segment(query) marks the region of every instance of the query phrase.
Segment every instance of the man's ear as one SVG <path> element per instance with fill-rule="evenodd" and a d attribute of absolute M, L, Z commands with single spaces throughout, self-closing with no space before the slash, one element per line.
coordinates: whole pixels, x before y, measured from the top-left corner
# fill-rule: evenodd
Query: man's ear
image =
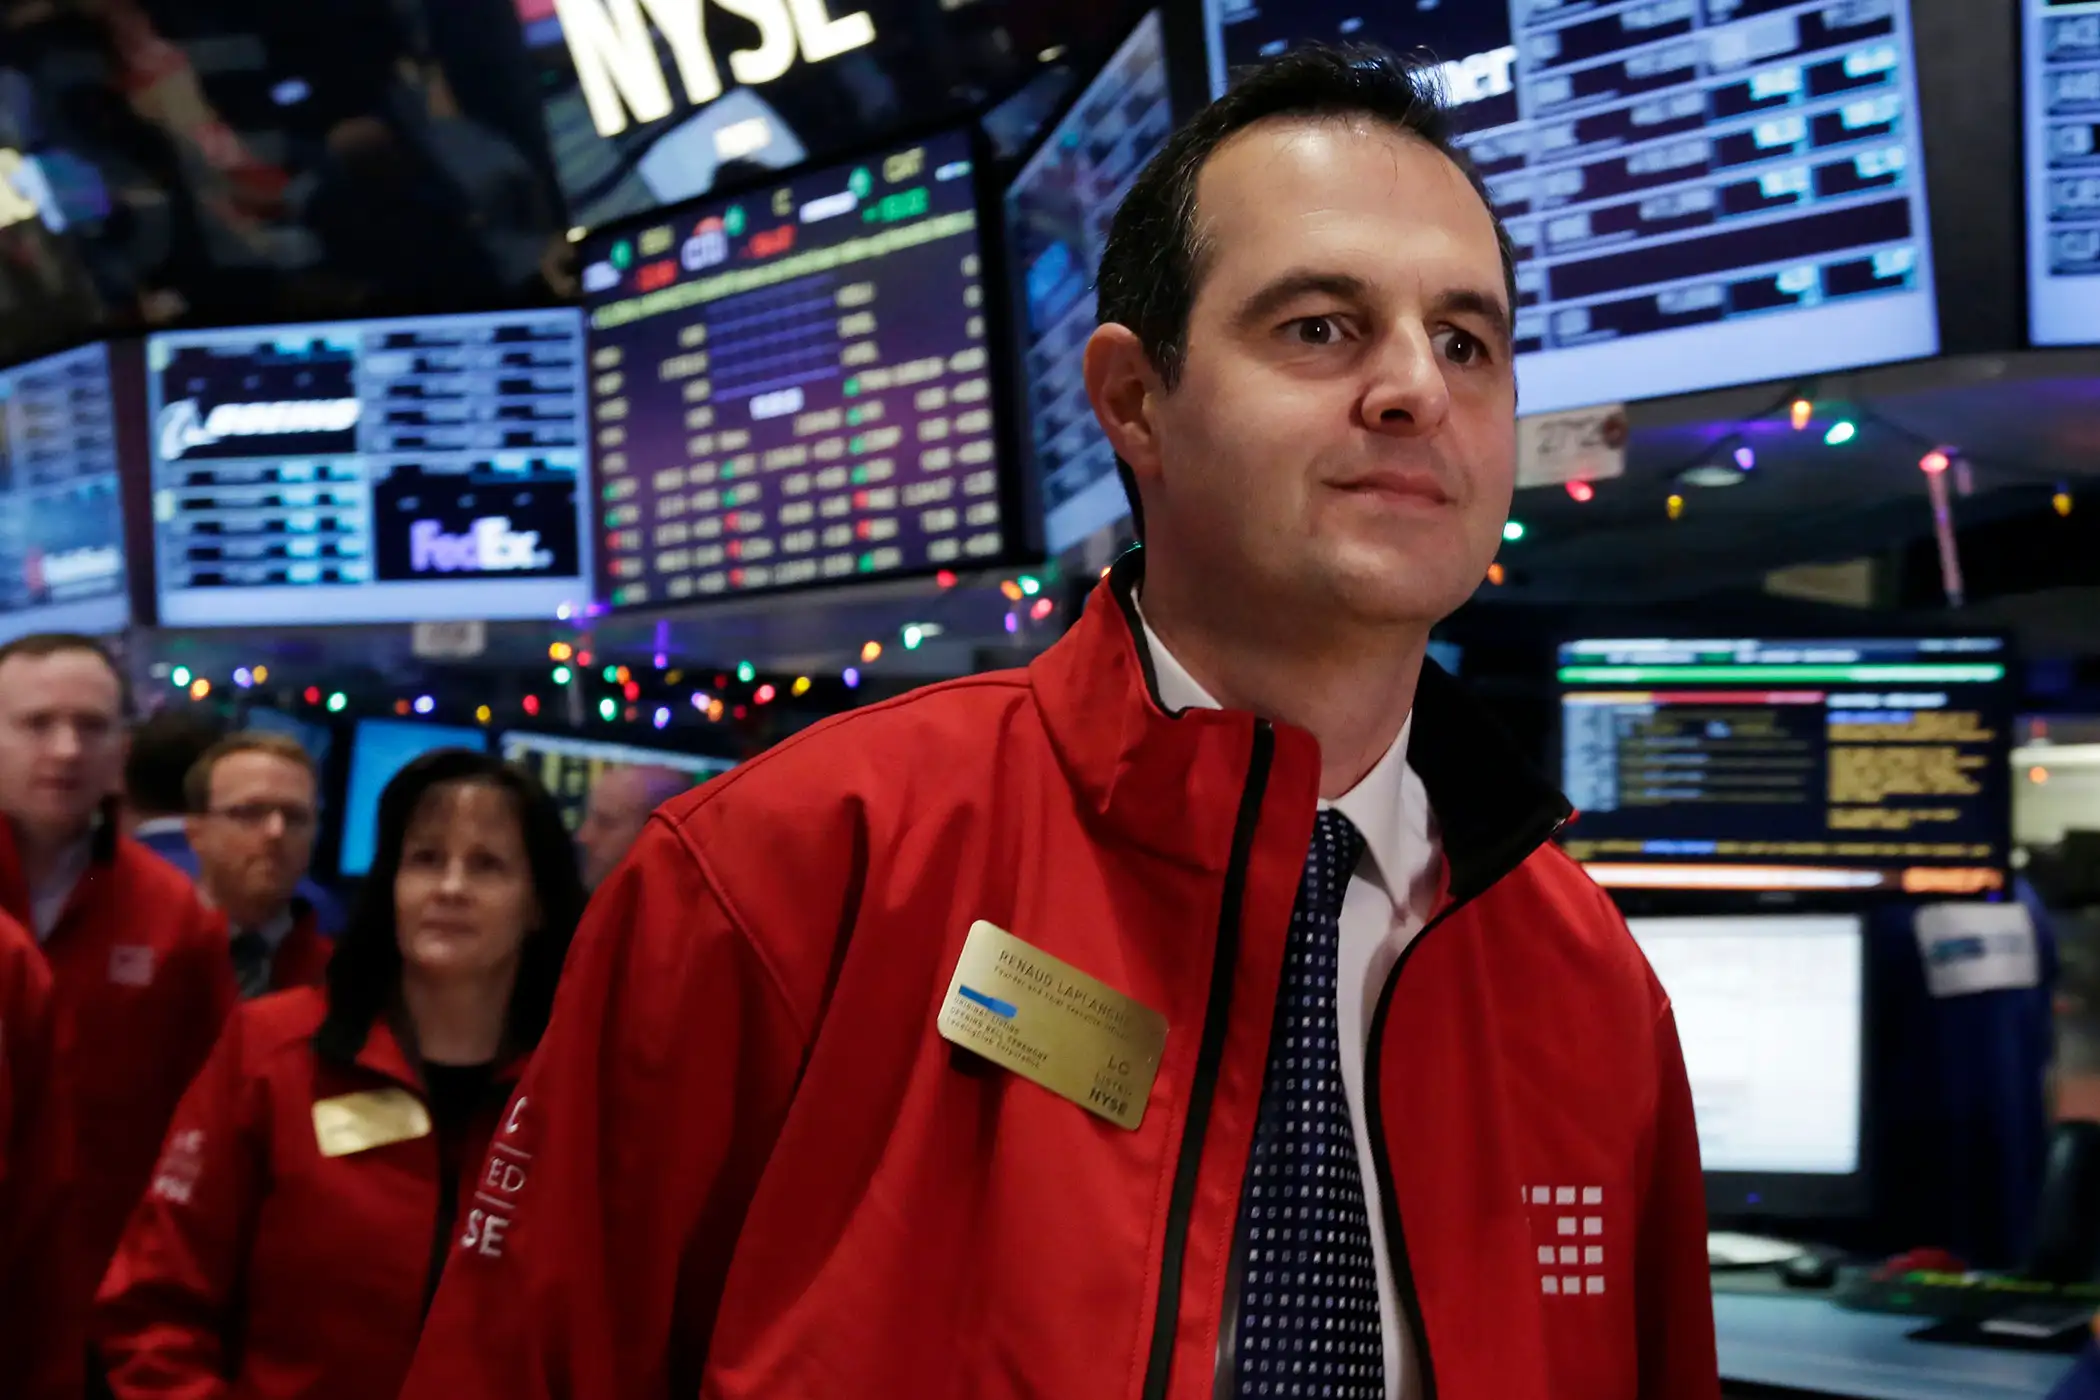
<path fill-rule="evenodd" d="M 1091 406 L 1114 451 L 1140 483 L 1158 476 L 1160 459 L 1159 435 L 1153 412 L 1164 387 L 1135 332 L 1119 323 L 1099 325 L 1085 345 L 1083 364 L 1084 381 Z"/>

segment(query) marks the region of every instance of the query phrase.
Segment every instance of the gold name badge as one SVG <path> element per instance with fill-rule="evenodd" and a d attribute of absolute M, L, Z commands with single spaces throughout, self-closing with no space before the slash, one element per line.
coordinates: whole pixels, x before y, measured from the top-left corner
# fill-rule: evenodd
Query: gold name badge
<path fill-rule="evenodd" d="M 395 1143 L 423 1137 L 432 1131 L 432 1124 L 423 1102 L 405 1089 L 394 1087 L 343 1095 L 315 1102 L 312 1111 L 315 1133 L 321 1155 L 332 1159 Z"/>
<path fill-rule="evenodd" d="M 971 927 L 937 1022 L 941 1036 L 1132 1132 L 1141 1125 L 1169 1029 L 1163 1016 L 1069 964 L 1037 949 L 981 919 Z"/>

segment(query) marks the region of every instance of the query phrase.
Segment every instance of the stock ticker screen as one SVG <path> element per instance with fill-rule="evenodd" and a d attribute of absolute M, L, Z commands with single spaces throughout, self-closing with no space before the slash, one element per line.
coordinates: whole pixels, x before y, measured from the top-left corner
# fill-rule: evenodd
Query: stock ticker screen
<path fill-rule="evenodd" d="M 109 351 L 100 345 L 91 345 L 0 371 L 0 642 L 35 631 L 60 630 L 99 633 L 121 630 L 130 616 Z"/>
<path fill-rule="evenodd" d="M 2031 338 L 2038 345 L 2100 344 L 2100 0 L 2025 0 L 2025 90 Z"/>
<path fill-rule="evenodd" d="M 1594 0 L 1398 0 L 1374 8 L 1353 0 L 1207 0 L 1215 92 L 1233 69 L 1307 41 L 1356 40 L 1435 56 L 1468 146 L 1518 247 L 1517 372 L 1527 413 L 1669 394 L 1935 354 L 1939 344 L 1908 0 L 1661 0 L 1607 6 Z"/>
<path fill-rule="evenodd" d="M 1155 11 L 1148 13 L 1013 179 L 1005 195 L 1006 229 L 1021 300 L 1022 381 L 1028 413 L 1028 452 L 1043 501 L 1046 550 L 1057 555 L 1129 512 L 1112 449 L 1095 419 L 1082 380 L 1082 350 L 1097 324 L 1094 284 L 1114 213 L 1144 165 L 1161 149 L 1173 126 L 1161 18 Z"/>
<path fill-rule="evenodd" d="M 811 584 L 840 583 L 997 561 L 1009 548 L 989 365 L 969 140 L 955 133 L 732 197 L 686 206 L 642 227 L 587 240 L 585 266 L 604 595 L 614 608 L 639 608 Z"/>
<path fill-rule="evenodd" d="M 1677 640 L 1577 641 L 1560 650 L 1563 787 L 1580 816 L 1564 831 L 1563 846 L 1606 888 L 1976 894 L 2003 888 L 2010 843 L 2010 672 L 2004 642 L 1993 637 L 1861 641 Z"/>
<path fill-rule="evenodd" d="M 510 731 L 501 736 L 498 747 L 504 759 L 532 771 L 562 810 L 564 823 L 572 834 L 579 829 L 587 809 L 590 790 L 606 769 L 658 766 L 689 774 L 695 786 L 734 767 L 732 760 L 676 751 L 523 731 Z"/>
<path fill-rule="evenodd" d="M 576 310 L 554 310 L 159 333 L 147 340 L 155 547 L 161 621 L 167 626 L 195 626 L 534 618 L 588 602 L 590 589 L 582 323 Z"/>

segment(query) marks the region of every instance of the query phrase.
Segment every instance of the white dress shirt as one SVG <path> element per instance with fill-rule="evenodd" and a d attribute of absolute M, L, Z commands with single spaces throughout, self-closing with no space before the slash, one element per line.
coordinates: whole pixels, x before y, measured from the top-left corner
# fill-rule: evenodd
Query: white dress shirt
<path fill-rule="evenodd" d="M 1395 1282 L 1365 1108 L 1365 1061 L 1377 1000 L 1402 951 L 1425 924 L 1435 900 L 1440 866 L 1440 839 L 1424 786 L 1405 759 L 1413 720 L 1411 715 L 1387 752 L 1356 786 L 1337 800 L 1319 805 L 1339 809 L 1365 838 L 1365 856 L 1347 886 L 1339 922 L 1337 1019 L 1340 1044 L 1356 1051 L 1341 1055 L 1343 1085 L 1354 1127 L 1379 1288 L 1387 1400 L 1413 1400 L 1420 1392 Z M 1146 622 L 1143 627 L 1162 703 L 1169 711 L 1222 708 L 1172 655 Z"/>
<path fill-rule="evenodd" d="M 61 918 L 80 880 L 86 872 L 91 860 L 92 836 L 80 841 L 62 853 L 45 879 L 30 890 L 31 909 L 35 935 L 39 943 L 46 941 Z"/>

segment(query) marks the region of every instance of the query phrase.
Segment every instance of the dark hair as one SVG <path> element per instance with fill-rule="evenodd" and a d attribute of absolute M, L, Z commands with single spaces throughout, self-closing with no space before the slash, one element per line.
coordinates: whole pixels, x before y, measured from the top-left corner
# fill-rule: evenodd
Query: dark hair
<path fill-rule="evenodd" d="M 1374 46 L 1310 44 L 1236 73 L 1229 91 L 1177 130 L 1138 176 L 1114 216 L 1097 275 L 1097 320 L 1130 328 L 1168 389 L 1177 384 L 1185 356 L 1189 321 L 1210 250 L 1197 223 L 1197 190 L 1202 169 L 1221 146 L 1241 131 L 1269 119 L 1367 117 L 1425 141 L 1459 168 L 1486 206 L 1495 229 L 1510 306 L 1516 305 L 1514 246 L 1475 165 L 1457 144 L 1437 65 L 1426 57 L 1398 57 Z M 1137 536 L 1143 538 L 1141 506 L 1128 466 L 1118 461 Z"/>
<path fill-rule="evenodd" d="M 185 707 L 161 710 L 139 721 L 133 728 L 123 776 L 125 796 L 132 810 L 145 816 L 169 816 L 189 810 L 185 784 L 189 772 L 220 739 L 224 731 L 217 719 L 197 710 Z"/>
<path fill-rule="evenodd" d="M 85 634 L 65 632 L 45 632 L 24 635 L 0 645 L 0 667 L 13 658 L 39 659 L 71 653 L 90 653 L 107 666 L 118 685 L 120 715 L 129 716 L 133 711 L 133 693 L 129 677 L 103 642 Z"/>
<path fill-rule="evenodd" d="M 396 1001 L 403 969 L 395 919 L 395 888 L 409 826 L 424 798 L 436 787 L 459 783 L 486 784 L 508 793 L 519 818 L 528 866 L 543 923 L 525 940 L 505 1027 L 506 1045 L 521 1052 L 534 1048 L 545 1029 L 568 948 L 586 899 L 574 852 L 558 806 L 531 773 L 491 755 L 460 748 L 425 753 L 404 767 L 383 790 L 378 807 L 375 857 L 348 924 L 337 940 L 327 973 L 327 1014 L 313 1041 L 323 1059 L 342 1065 L 355 1061 L 373 1025 Z"/>
<path fill-rule="evenodd" d="M 262 753 L 303 768 L 319 789 L 321 778 L 318 764 L 304 745 L 290 735 L 270 730 L 244 730 L 220 738 L 195 760 L 183 779 L 182 792 L 187 811 L 201 815 L 209 810 L 212 779 L 218 764 L 225 759 L 243 753 Z"/>

